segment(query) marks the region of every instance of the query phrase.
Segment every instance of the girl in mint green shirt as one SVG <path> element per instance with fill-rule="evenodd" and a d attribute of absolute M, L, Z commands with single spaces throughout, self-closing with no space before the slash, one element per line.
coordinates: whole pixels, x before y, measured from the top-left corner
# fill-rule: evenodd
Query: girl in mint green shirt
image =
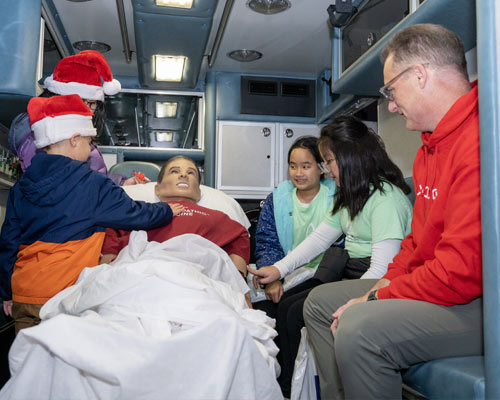
<path fill-rule="evenodd" d="M 345 233 L 346 260 L 341 271 L 335 271 L 336 279 L 349 278 L 381 278 L 387 270 L 387 266 L 400 249 L 400 242 L 411 230 L 412 207 L 406 195 L 410 193 L 410 188 L 406 185 L 401 171 L 389 158 L 379 137 L 357 118 L 350 116 L 337 117 L 331 124 L 322 129 L 318 146 L 323 160 L 322 167 L 336 182 L 337 188 L 330 211 L 316 229 L 301 243 L 283 258 L 272 266 L 263 267 L 256 271 L 250 270 L 255 276 L 254 281 L 259 284 L 267 284 L 283 278 L 321 253 L 328 249 L 336 239 Z M 286 299 L 279 305 L 277 316 L 277 327 L 280 339 L 280 348 L 283 358 L 281 384 L 284 396 L 288 396 L 293 366 L 300 340 L 300 329 L 304 324 L 302 316 L 302 306 L 311 288 Z M 322 263 L 316 272 L 315 278 L 324 283 L 329 282 L 323 278 L 331 272 Z"/>

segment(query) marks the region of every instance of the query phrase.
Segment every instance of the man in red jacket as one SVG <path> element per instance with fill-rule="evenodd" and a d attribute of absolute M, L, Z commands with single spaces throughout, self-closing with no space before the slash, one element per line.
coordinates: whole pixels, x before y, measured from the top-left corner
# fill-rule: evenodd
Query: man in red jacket
<path fill-rule="evenodd" d="M 402 241 L 400 250 L 382 279 L 343 281 L 320 286 L 312 291 L 305 304 L 304 315 L 319 374 L 322 398 L 401 398 L 402 377 L 399 371 L 417 363 L 439 358 L 482 354 L 482 269 L 481 254 L 479 124 L 477 83 L 469 84 L 463 45 L 454 33 L 438 25 L 423 24 L 409 27 L 397 33 L 388 43 L 382 53 L 385 85 L 379 90 L 389 100 L 389 111 L 397 112 L 405 118 L 407 129 L 422 131 L 422 146 L 417 153 L 413 170 L 415 201 L 411 233 Z"/>

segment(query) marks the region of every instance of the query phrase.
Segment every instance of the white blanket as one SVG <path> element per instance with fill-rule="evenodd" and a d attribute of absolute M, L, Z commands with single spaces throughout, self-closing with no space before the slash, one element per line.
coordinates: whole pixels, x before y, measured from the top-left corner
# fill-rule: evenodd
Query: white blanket
<path fill-rule="evenodd" d="M 74 286 L 67 288 L 49 301 L 41 310 L 42 323 L 38 326 L 20 331 L 9 354 L 12 377 L 0 392 L 0 398 L 35 399 L 276 399 L 283 398 L 275 377 L 280 371 L 274 357 L 278 350 L 272 340 L 277 333 L 271 328 L 273 321 L 259 311 L 247 309 L 243 295 L 248 289 L 225 252 L 212 243 L 196 235 L 183 235 L 163 243 L 147 242 L 145 232 L 133 232 L 129 245 L 120 254 L 114 264 L 85 269 Z"/>

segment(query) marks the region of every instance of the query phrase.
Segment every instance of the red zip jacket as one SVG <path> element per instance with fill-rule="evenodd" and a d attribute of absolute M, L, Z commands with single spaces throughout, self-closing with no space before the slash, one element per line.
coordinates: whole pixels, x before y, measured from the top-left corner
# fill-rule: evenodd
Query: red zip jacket
<path fill-rule="evenodd" d="M 387 287 L 380 289 L 377 294 L 379 299 L 399 298 L 421 300 L 443 305 L 451 305 L 467 303 L 482 295 L 481 223 L 480 218 L 480 163 L 478 97 L 477 83 L 473 83 L 471 91 L 457 100 L 439 123 L 433 133 L 426 132 L 422 133 L 423 146 L 417 152 L 413 169 L 413 177 L 416 199 L 413 212 L 412 231 L 401 243 L 401 250 L 388 267 L 388 271 L 384 277 L 392 282 Z"/>

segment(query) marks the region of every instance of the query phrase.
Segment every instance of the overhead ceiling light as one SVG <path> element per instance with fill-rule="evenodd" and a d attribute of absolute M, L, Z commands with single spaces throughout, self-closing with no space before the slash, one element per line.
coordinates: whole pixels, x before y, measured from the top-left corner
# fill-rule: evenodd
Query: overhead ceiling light
<path fill-rule="evenodd" d="M 172 142 L 174 137 L 174 132 L 170 131 L 155 131 L 156 141 L 159 142 Z"/>
<path fill-rule="evenodd" d="M 165 81 L 180 82 L 182 79 L 186 56 L 176 56 L 154 55 L 155 63 L 155 73 L 157 81 Z"/>
<path fill-rule="evenodd" d="M 248 62 L 257 60 L 261 58 L 263 54 L 255 50 L 240 49 L 242 50 L 235 50 L 228 53 L 227 55 L 231 58 L 237 61 L 244 62 Z"/>
<path fill-rule="evenodd" d="M 94 41 L 78 41 L 73 43 L 73 47 L 81 51 L 88 50 L 93 50 L 97 51 L 101 53 L 105 53 L 109 51 L 111 48 L 108 44 L 100 42 Z"/>
<path fill-rule="evenodd" d="M 286 10 L 292 6 L 289 0 L 249 0 L 247 4 L 250 9 L 257 12 L 264 14 L 275 14 Z"/>
<path fill-rule="evenodd" d="M 176 116 L 178 103 L 176 102 L 156 102 L 156 110 L 155 117 L 158 118 L 171 118 Z"/>
<path fill-rule="evenodd" d="M 75 2 L 83 2 L 92 1 L 90 0 L 68 0 L 66 1 Z"/>
<path fill-rule="evenodd" d="M 183 8 L 187 9 L 192 8 L 193 2 L 193 0 L 156 0 L 156 5 L 158 6 L 171 7 L 179 8 Z"/>

